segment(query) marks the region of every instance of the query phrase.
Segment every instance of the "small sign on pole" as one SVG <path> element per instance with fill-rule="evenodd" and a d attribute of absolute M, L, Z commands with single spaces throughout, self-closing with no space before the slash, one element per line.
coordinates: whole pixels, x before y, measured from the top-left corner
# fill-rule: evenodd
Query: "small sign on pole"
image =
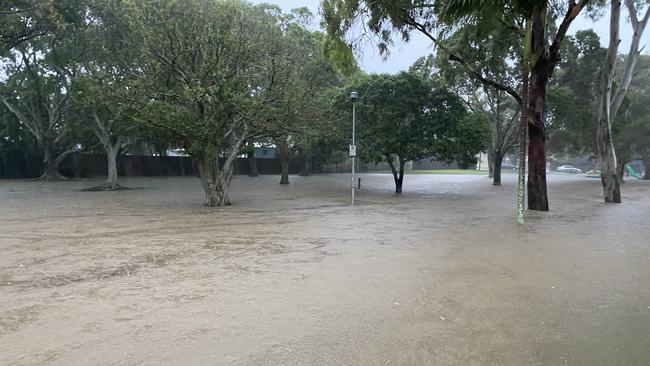
<path fill-rule="evenodd" d="M 356 157 L 356 146 L 354 145 L 349 145 L 349 157 Z"/>

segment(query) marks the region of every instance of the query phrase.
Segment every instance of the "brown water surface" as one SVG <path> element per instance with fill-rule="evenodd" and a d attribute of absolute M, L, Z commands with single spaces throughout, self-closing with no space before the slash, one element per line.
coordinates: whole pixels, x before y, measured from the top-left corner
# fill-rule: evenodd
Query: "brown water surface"
<path fill-rule="evenodd" d="M 233 207 L 221 209 L 202 208 L 200 184 L 197 178 L 125 179 L 123 184 L 144 189 L 115 192 L 81 192 L 97 181 L 44 182 L 32 181 L 0 181 L 0 365 L 626 365 L 650 365 L 650 181 L 632 180 L 623 187 L 623 205 L 601 204 L 599 179 L 557 175 L 549 176 L 551 213 L 528 212 L 528 222 L 523 227 L 514 223 L 514 176 L 505 176 L 503 187 L 491 187 L 488 177 L 453 175 L 407 175 L 402 197 L 394 195 L 390 175 L 364 175 L 357 207 L 348 206 L 349 177 L 344 175 L 293 177 L 291 186 L 278 186 L 279 177 L 236 177 L 233 184 Z"/>

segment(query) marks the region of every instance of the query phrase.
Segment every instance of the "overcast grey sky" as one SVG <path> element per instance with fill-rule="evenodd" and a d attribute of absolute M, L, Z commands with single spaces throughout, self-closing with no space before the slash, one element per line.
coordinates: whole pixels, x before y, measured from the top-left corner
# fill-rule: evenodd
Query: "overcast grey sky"
<path fill-rule="evenodd" d="M 413 32 L 411 41 L 407 44 L 398 43 L 393 47 L 387 60 L 383 60 L 373 45 L 369 44 L 363 47 L 363 55 L 359 61 L 362 68 L 367 72 L 386 73 L 394 73 L 406 69 L 418 58 L 432 53 L 431 42 L 419 33 Z M 601 43 L 604 47 L 609 35 L 608 26 L 608 13 L 596 23 L 582 16 L 575 20 L 568 33 L 573 34 L 579 30 L 593 28 L 600 37 Z M 286 11 L 299 7 L 308 7 L 320 19 L 318 12 L 320 0 L 305 0 L 301 1 L 289 0 L 248 0 L 254 3 L 268 3 L 277 4 Z M 632 35 L 630 23 L 626 21 L 621 26 L 621 44 L 618 52 L 627 53 Z M 648 55 L 650 47 L 650 30 L 646 30 L 640 46 L 647 45 L 643 53 Z M 621 15 L 625 16 L 626 12 L 624 8 Z"/>

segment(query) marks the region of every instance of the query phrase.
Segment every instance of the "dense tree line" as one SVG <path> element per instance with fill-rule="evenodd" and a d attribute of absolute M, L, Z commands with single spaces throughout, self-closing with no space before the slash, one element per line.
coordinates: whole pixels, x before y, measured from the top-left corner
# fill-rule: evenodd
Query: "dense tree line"
<path fill-rule="evenodd" d="M 316 151 L 345 150 L 351 102 L 341 94 L 357 87 L 361 92 L 361 120 L 377 120 L 383 124 L 360 123 L 360 132 L 364 137 L 361 148 L 367 161 L 386 160 L 394 169 L 400 192 L 405 161 L 433 156 L 470 163 L 485 141 L 485 129 L 471 121 L 473 114 L 434 75 L 414 72 L 395 76 L 365 75 L 352 63 L 342 70 L 327 57 L 333 46 L 322 33 L 309 29 L 314 16 L 303 7 L 286 14 L 271 4 L 255 5 L 239 0 L 134 1 L 114 0 L 4 1 L 0 9 L 2 74 L 0 80 L 2 155 L 23 151 L 25 156 L 41 155 L 41 179 L 60 179 L 59 165 L 71 154 L 87 151 L 101 152 L 106 156 L 108 176 L 104 184 L 93 189 L 118 190 L 117 158 L 126 152 L 180 148 L 189 154 L 197 166 L 208 207 L 230 205 L 229 192 L 235 158 L 244 154 L 251 156 L 256 143 L 274 144 L 282 167 L 281 184 L 289 184 L 288 161 L 297 155 L 307 164 L 309 155 Z"/>
<path fill-rule="evenodd" d="M 546 176 L 546 151 L 586 153 L 599 157 L 605 201 L 620 202 L 620 185 L 624 164 L 634 158 L 647 158 L 646 75 L 649 66 L 645 56 L 639 56 L 639 39 L 650 17 L 648 7 L 630 0 L 601 3 L 586 0 L 543 2 L 511 1 L 478 2 L 449 0 L 441 2 L 403 1 L 322 1 L 326 35 L 309 28 L 314 16 L 304 7 L 285 13 L 272 4 L 254 5 L 238 0 L 137 1 L 127 0 L 83 0 L 35 1 L 13 0 L 0 5 L 0 56 L 3 64 L 0 76 L 0 151 L 3 157 L 20 155 L 25 162 L 40 154 L 39 164 L 23 164 L 22 171 L 40 169 L 43 180 L 60 178 L 59 164 L 72 154 L 84 151 L 101 151 L 107 158 L 108 180 L 96 189 L 119 189 L 116 160 L 127 151 L 163 151 L 170 147 L 181 148 L 191 156 L 199 171 L 207 206 L 228 206 L 234 159 L 242 155 L 253 156 L 256 144 L 275 145 L 282 170 L 280 183 L 289 184 L 288 162 L 299 156 L 304 174 L 314 153 L 344 152 L 351 120 L 349 91 L 359 91 L 359 152 L 366 162 L 386 162 L 392 170 L 398 194 L 401 190 L 406 162 L 428 157 L 472 165 L 476 151 L 488 151 L 493 184 L 500 185 L 503 157 L 518 147 L 520 164 L 519 217 L 523 215 L 524 162 L 528 151 L 528 208 L 547 211 Z M 426 35 L 438 49 L 435 55 L 418 60 L 408 71 L 397 75 L 366 75 L 357 68 L 353 51 L 360 41 L 359 30 L 376 37 L 379 50 L 386 53 L 394 35 L 407 39 L 412 31 Z M 601 48 L 599 38 L 590 30 L 567 36 L 570 24 L 588 5 L 595 9 L 609 5 L 611 32 L 608 48 Z M 635 34 L 626 56 L 618 56 L 619 25 L 623 6 Z"/>
<path fill-rule="evenodd" d="M 605 202 L 620 202 L 620 174 L 623 161 L 616 155 L 614 146 L 618 137 L 625 151 L 630 145 L 641 151 L 639 142 L 622 142 L 622 136 L 639 136 L 620 132 L 625 126 L 640 131 L 641 125 L 616 121 L 622 119 L 623 107 L 631 88 L 640 54 L 640 39 L 650 18 L 650 9 L 646 2 L 630 0 L 605 2 L 588 0 L 548 1 L 471 1 L 466 0 L 424 1 L 366 1 L 322 0 L 322 8 L 333 57 L 342 63 L 348 62 L 351 54 L 368 38 L 373 39 L 382 53 L 387 54 L 395 36 L 407 42 L 413 32 L 417 32 L 430 39 L 437 49 L 438 59 L 434 72 L 443 74 L 450 84 L 472 108 L 485 112 L 493 122 L 492 141 L 489 149 L 491 165 L 514 146 L 519 144 L 519 186 L 523 187 L 524 162 L 528 150 L 527 196 L 529 209 L 546 211 L 549 207 L 546 184 L 546 154 L 549 135 L 581 137 L 564 142 L 584 150 L 594 149 L 598 156 Z M 609 6 L 610 37 L 607 49 L 601 50 L 594 32 L 579 32 L 575 38 L 566 35 L 573 21 L 588 8 L 592 17 Z M 630 47 L 624 58 L 619 57 L 618 48 L 623 4 L 633 34 Z M 523 189 L 519 189 L 518 219 L 523 220 Z M 494 173 L 494 183 L 499 184 L 499 172 Z M 518 113 L 520 121 L 518 126 L 512 125 Z M 514 138 L 514 129 L 519 129 L 519 140 Z"/>

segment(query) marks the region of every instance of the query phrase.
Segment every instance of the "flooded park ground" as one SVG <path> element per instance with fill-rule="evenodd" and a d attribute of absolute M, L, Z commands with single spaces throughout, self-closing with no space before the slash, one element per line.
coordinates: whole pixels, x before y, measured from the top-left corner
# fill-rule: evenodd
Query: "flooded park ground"
<path fill-rule="evenodd" d="M 650 365 L 650 181 L 632 180 L 624 186 L 623 205 L 601 204 L 599 180 L 575 176 L 549 175 L 551 213 L 528 212 L 528 222 L 521 227 L 514 222 L 515 176 L 505 176 L 503 187 L 492 187 L 487 177 L 472 175 L 406 175 L 403 196 L 395 196 L 390 175 L 364 175 L 357 207 L 349 207 L 349 175 L 293 177 L 291 186 L 280 186 L 276 176 L 234 178 L 231 208 L 205 209 L 198 178 L 124 179 L 123 185 L 143 188 L 117 192 L 81 192 L 96 181 L 43 182 L 33 181 L 0 181 L 0 365 L 627 365 Z"/>

